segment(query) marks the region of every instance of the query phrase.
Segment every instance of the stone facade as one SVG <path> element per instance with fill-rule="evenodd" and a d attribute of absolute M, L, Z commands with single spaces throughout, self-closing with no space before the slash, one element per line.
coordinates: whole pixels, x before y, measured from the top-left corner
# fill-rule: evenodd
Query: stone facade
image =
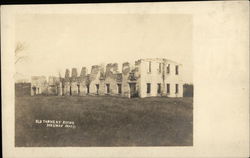
<path fill-rule="evenodd" d="M 31 93 L 32 97 L 34 95 L 47 94 L 48 92 L 47 80 L 45 76 L 32 76 L 31 79 Z"/>
<path fill-rule="evenodd" d="M 179 97 L 183 97 L 183 92 L 182 69 L 182 65 L 172 61 L 165 59 L 145 59 L 140 61 L 140 76 L 141 74 L 140 80 L 140 94 L 139 94 L 141 97 L 158 96 Z"/>
<path fill-rule="evenodd" d="M 122 72 L 118 72 L 118 63 L 112 63 L 105 65 L 107 66 L 99 65 L 93 65 L 89 74 L 88 75 L 86 67 L 82 67 L 81 71 L 79 76 L 76 68 L 72 68 L 70 76 L 70 70 L 66 68 L 65 77 L 63 78 L 50 77 L 48 83 L 41 85 L 45 86 L 42 89 L 44 90 L 47 85 L 47 94 L 52 95 L 76 95 L 80 96 L 91 95 L 97 96 L 99 95 L 103 96 L 106 95 L 127 97 L 129 98 L 138 97 L 142 98 L 147 97 L 163 96 L 170 97 L 182 97 L 183 95 L 182 67 L 182 65 L 172 61 L 162 58 L 155 58 L 153 59 L 141 59 L 136 61 L 134 65 L 131 66 L 128 62 L 122 64 Z M 40 82 L 45 82 L 43 77 L 39 79 L 39 85 L 37 78 L 31 78 L 34 79 L 32 82 L 33 87 L 41 88 Z M 34 93 L 33 89 L 31 95 L 39 94 L 44 91 Z"/>
<path fill-rule="evenodd" d="M 44 76 L 34 76 L 32 77 L 31 78 L 31 96 L 36 95 L 58 95 L 60 92 L 60 82 L 61 82 L 59 77 L 56 77 L 52 76 L 48 77 L 48 81 L 47 78 Z"/>

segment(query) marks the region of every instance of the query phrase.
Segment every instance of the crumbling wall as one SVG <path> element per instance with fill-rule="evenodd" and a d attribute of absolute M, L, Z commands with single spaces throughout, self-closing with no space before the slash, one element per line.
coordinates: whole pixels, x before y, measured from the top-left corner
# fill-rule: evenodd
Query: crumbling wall
<path fill-rule="evenodd" d="M 85 96 L 87 92 L 86 90 L 87 88 L 84 80 L 82 81 L 81 79 L 78 83 L 79 87 L 79 91 L 80 91 L 79 95 L 81 96 Z"/>
<path fill-rule="evenodd" d="M 63 78 L 60 78 L 59 88 L 58 95 L 60 96 L 64 95 L 64 83 Z"/>
<path fill-rule="evenodd" d="M 71 95 L 71 91 L 70 93 L 71 89 L 71 85 L 70 70 L 68 69 L 66 69 L 65 74 L 64 90 L 64 95 Z"/>
<path fill-rule="evenodd" d="M 31 77 L 31 93 L 32 97 L 34 95 L 39 95 L 43 94 L 46 95 L 47 93 L 48 88 L 46 87 L 48 86 L 47 81 L 45 76 L 35 76 Z"/>
<path fill-rule="evenodd" d="M 141 64 L 141 60 L 137 60 L 139 61 L 135 61 L 135 67 L 132 71 L 132 74 L 133 72 L 136 80 L 136 92 L 138 97 L 141 96 L 141 90 L 140 79 L 141 77 L 140 72 L 141 66 L 140 68 Z"/>
<path fill-rule="evenodd" d="M 116 63 L 110 63 L 106 65 L 105 79 L 104 84 L 105 82 L 105 94 L 110 95 L 117 95 L 118 93 L 118 88 L 116 80 L 117 79 L 118 69 L 118 64 Z M 107 90 L 109 84 L 109 93 Z"/>
<path fill-rule="evenodd" d="M 126 62 L 122 64 L 122 95 L 128 97 L 130 97 L 130 90 L 128 80 L 129 82 L 129 75 L 130 71 L 131 67 L 130 69 L 130 64 L 127 62 Z"/>
<path fill-rule="evenodd" d="M 77 69 L 76 68 L 72 68 L 71 81 L 71 85 L 70 83 L 71 89 L 71 95 L 78 95 L 78 81 L 77 77 L 78 79 Z"/>
<path fill-rule="evenodd" d="M 99 81 L 99 89 L 98 93 L 100 93 L 97 95 L 105 95 L 105 73 L 104 66 L 103 64 L 100 68 Z"/>
<path fill-rule="evenodd" d="M 89 81 L 90 79 L 89 83 L 90 81 L 89 86 L 89 94 L 95 95 L 99 93 L 99 89 L 97 92 L 97 87 L 95 86 L 100 84 L 100 79 L 99 81 L 100 75 L 101 66 L 99 65 L 93 65 L 91 69 L 90 77 Z"/>
<path fill-rule="evenodd" d="M 59 77 L 51 76 L 48 78 L 48 95 L 58 95 L 59 91 L 60 81 Z"/>
<path fill-rule="evenodd" d="M 80 75 L 78 78 L 78 82 L 80 94 L 78 95 L 82 96 L 86 95 L 87 91 L 86 92 L 87 87 L 86 86 L 87 72 L 87 68 L 86 67 L 82 67 Z"/>
<path fill-rule="evenodd" d="M 86 67 L 82 67 L 80 74 L 80 78 L 82 78 L 82 79 L 86 78 L 87 72 L 87 68 Z"/>
<path fill-rule="evenodd" d="M 126 97 L 137 97 L 159 96 L 178 97 L 182 97 L 183 89 L 183 85 L 181 77 L 182 66 L 181 65 L 169 60 L 155 58 L 157 59 L 141 59 L 134 62 L 136 63 L 131 65 L 127 62 L 122 64 L 122 73 L 118 72 L 118 63 L 110 63 L 105 66 L 103 65 L 92 65 L 90 74 L 87 74 L 86 66 L 82 68 L 79 77 L 76 68 L 72 68 L 71 75 L 70 77 L 70 71 L 66 68 L 65 74 L 65 78 L 49 78 L 47 84 L 46 79 L 33 78 L 32 84 L 35 89 L 39 87 L 39 91 L 32 90 L 31 93 L 38 94 L 43 92 L 43 91 L 47 94 L 70 95 L 118 95 Z M 170 84 L 170 92 L 172 93 L 166 94 L 167 84 Z M 176 83 L 179 87 L 179 93 L 174 93 Z M 150 93 L 147 92 L 147 83 L 151 83 L 150 89 Z M 178 66 L 179 70 L 179 74 L 175 74 L 175 66 Z M 119 90 L 118 88 L 121 84 L 121 94 L 119 94 Z M 107 85 L 109 85 L 109 93 L 107 90 Z M 171 65 L 170 69 L 166 67 L 170 64 Z M 159 85 L 160 83 L 160 93 L 158 90 Z"/>

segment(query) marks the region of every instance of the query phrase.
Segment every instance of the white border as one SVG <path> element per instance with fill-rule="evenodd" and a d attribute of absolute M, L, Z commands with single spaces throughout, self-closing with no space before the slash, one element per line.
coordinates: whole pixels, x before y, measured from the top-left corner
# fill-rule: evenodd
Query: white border
<path fill-rule="evenodd" d="M 249 3 L 242 1 L 218 2 L 193 2 L 159 3 L 92 4 L 62 5 L 51 5 L 1 6 L 1 12 L 2 78 L 2 93 L 3 151 L 4 157 L 113 157 L 214 157 L 249 157 L 249 58 Z M 125 14 L 193 14 L 193 45 L 194 67 L 194 84 L 195 88 L 194 105 L 194 147 L 70 147 L 64 148 L 60 147 L 43 148 L 39 147 L 25 148 L 14 148 L 14 81 L 13 77 L 14 71 L 14 51 L 14 17 L 18 14 L 106 14 L 104 13 Z"/>

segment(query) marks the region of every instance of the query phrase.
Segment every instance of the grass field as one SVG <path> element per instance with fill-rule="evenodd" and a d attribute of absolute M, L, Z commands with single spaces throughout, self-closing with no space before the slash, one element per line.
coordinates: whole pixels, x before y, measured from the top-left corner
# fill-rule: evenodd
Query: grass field
<path fill-rule="evenodd" d="M 15 144 L 18 148 L 26 146 L 31 147 L 42 147 L 83 146 L 170 146 L 189 146 L 193 144 L 193 98 L 146 98 L 142 99 L 138 98 L 134 99 L 111 97 L 93 97 L 89 96 L 83 97 L 72 96 L 68 97 L 58 96 L 37 96 L 29 97 L 16 97 L 15 114 Z M 46 127 L 46 124 L 37 124 L 34 120 L 61 120 L 74 121 L 76 128 L 54 128 Z"/>

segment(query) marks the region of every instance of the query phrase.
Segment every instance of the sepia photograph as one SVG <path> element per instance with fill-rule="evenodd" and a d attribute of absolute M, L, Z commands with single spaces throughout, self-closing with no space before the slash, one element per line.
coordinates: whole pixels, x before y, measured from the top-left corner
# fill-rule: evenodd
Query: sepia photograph
<path fill-rule="evenodd" d="M 163 2 L 127 3 L 50 4 L 30 5 L 1 5 L 1 52 L 2 130 L 3 158 L 102 158 L 153 158 L 166 157 L 177 158 L 192 157 L 196 158 L 207 157 L 223 158 L 228 157 L 249 157 L 249 1 L 209 1 L 205 2 Z"/>
<path fill-rule="evenodd" d="M 100 14 L 54 15 L 28 14 L 16 16 L 15 21 L 15 70 L 15 147 L 26 147 L 101 146 L 105 147 L 120 146 L 193 146 L 193 105 L 192 58 L 192 15 L 150 14 Z"/>

